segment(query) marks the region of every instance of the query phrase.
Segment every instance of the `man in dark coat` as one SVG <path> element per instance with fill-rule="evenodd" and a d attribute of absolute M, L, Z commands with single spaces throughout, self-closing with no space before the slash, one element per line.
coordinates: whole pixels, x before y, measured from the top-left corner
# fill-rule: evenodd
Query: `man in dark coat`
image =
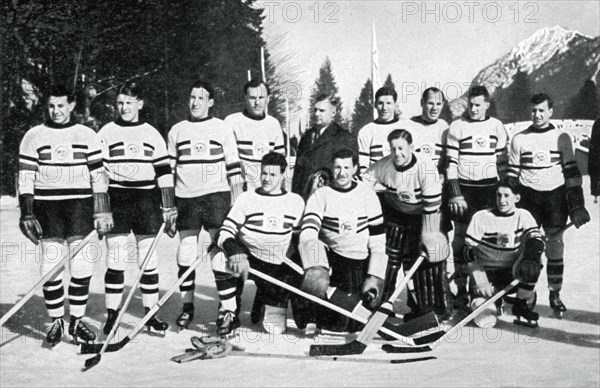
<path fill-rule="evenodd" d="M 302 195 L 306 200 L 310 192 L 310 188 L 306 188 L 311 175 L 318 170 L 325 168 L 331 169 L 333 155 L 340 149 L 348 149 L 358 156 L 358 145 L 356 137 L 333 120 L 337 112 L 338 99 L 330 95 L 323 94 L 317 97 L 315 107 L 315 117 L 314 124 L 302 137 L 298 147 L 296 163 L 294 169 L 292 185 L 292 192 Z"/>

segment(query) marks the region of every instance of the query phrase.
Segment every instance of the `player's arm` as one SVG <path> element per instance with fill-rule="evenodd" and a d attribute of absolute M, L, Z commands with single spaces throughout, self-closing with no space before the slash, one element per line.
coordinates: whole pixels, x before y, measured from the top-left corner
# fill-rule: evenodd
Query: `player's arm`
<path fill-rule="evenodd" d="M 368 244 L 369 256 L 368 275 L 363 284 L 362 291 L 370 308 L 375 308 L 380 304 L 383 291 L 388 258 L 385 252 L 385 230 L 383 222 L 383 216 L 379 200 L 375 193 L 371 191 L 366 191 L 366 204 L 368 220 L 368 227 L 369 235 Z"/>
<path fill-rule="evenodd" d="M 243 192 L 243 186 L 244 180 L 242 174 L 241 163 L 239 158 L 236 139 L 232 129 L 228 124 L 224 124 L 225 128 L 224 142 L 223 147 L 225 159 L 228 182 L 231 189 L 231 203 L 233 204 L 241 193 Z"/>
<path fill-rule="evenodd" d="M 558 139 L 561 156 L 562 169 L 565 182 L 566 192 L 566 199 L 570 218 L 577 229 L 590 221 L 590 216 L 585 206 L 584 196 L 582 186 L 582 178 L 574 156 L 573 147 L 569 134 L 563 132 Z"/>
<path fill-rule="evenodd" d="M 485 231 L 482 223 L 480 219 L 482 213 L 476 213 L 473 217 L 467 229 L 465 240 L 465 245 L 463 255 L 464 260 L 467 264 L 467 270 L 475 285 L 474 290 L 476 294 L 485 298 L 492 297 L 495 291 L 489 280 L 482 264 L 483 252 L 480 248 Z"/>
<path fill-rule="evenodd" d="M 437 165 L 438 170 L 440 174 L 444 175 L 447 167 L 447 147 L 448 131 L 448 127 L 441 132 L 440 139 L 436 142 L 435 147 L 435 152 L 439 157 Z"/>
<path fill-rule="evenodd" d="M 21 142 L 19 150 L 18 190 L 19 192 L 19 204 L 21 213 L 19 225 L 22 232 L 30 241 L 37 245 L 43 233 L 43 231 L 34 213 L 34 185 L 39 166 L 38 154 L 36 150 L 35 137 L 31 129 L 25 135 Z"/>
<path fill-rule="evenodd" d="M 283 131 L 282 131 L 278 121 L 276 119 L 277 123 L 276 128 L 274 128 L 275 137 L 274 140 L 275 145 L 274 146 L 274 151 L 283 155 L 286 156 L 286 147 L 284 139 Z M 288 150 L 288 154 L 292 152 Z"/>
<path fill-rule="evenodd" d="M 359 164 L 359 174 L 361 175 L 369 168 L 370 162 L 370 148 L 372 140 L 372 136 L 368 132 L 368 127 L 366 126 L 359 130 L 358 137 L 357 142 L 358 140 Z"/>
<path fill-rule="evenodd" d="M 461 134 L 460 127 L 455 122 L 450 125 L 448 133 L 446 152 L 447 158 L 446 179 L 448 186 L 450 199 L 449 200 L 449 205 L 451 213 L 454 218 L 461 218 L 467 209 L 467 204 L 461 191 L 458 177 L 459 155 L 459 142 Z"/>
<path fill-rule="evenodd" d="M 171 238 L 175 236 L 176 232 L 176 222 L 178 214 L 175 201 L 175 195 L 174 182 L 170 159 L 165 142 L 158 132 L 155 130 L 153 143 L 155 148 L 152 162 L 155 173 L 156 182 L 161 192 L 161 206 L 163 218 L 165 225 L 165 232 Z"/>
<path fill-rule="evenodd" d="M 88 151 L 86 155 L 87 163 L 93 195 L 94 225 L 100 238 L 110 232 L 114 225 L 110 204 L 108 192 L 108 177 L 107 170 L 104 164 L 105 157 L 104 148 L 102 144 L 101 139 L 96 133 L 90 130 L 90 142 Z"/>
<path fill-rule="evenodd" d="M 497 168 L 497 173 L 500 178 L 502 178 L 506 175 L 508 167 L 508 144 L 507 146 L 508 137 L 507 132 L 504 126 L 501 122 L 498 122 L 497 135 L 498 140 L 495 151 L 496 160 Z"/>
<path fill-rule="evenodd" d="M 518 180 L 520 176 L 521 172 L 521 168 L 520 159 L 521 159 L 519 143 L 520 139 L 520 135 L 516 133 L 511 140 L 508 155 L 508 163 L 507 176 L 509 179 Z"/>
<path fill-rule="evenodd" d="M 242 274 L 247 272 L 249 267 L 248 256 L 246 248 L 242 245 L 238 238 L 238 234 L 246 219 L 246 199 L 242 194 L 231 208 L 218 232 L 217 239 L 217 246 L 223 250 L 227 257 L 229 267 L 234 274 Z"/>
<path fill-rule="evenodd" d="M 421 246 L 427 255 L 428 262 L 439 262 L 447 259 L 449 252 L 448 241 L 442 232 L 441 234 L 440 222 L 441 214 L 440 209 L 442 198 L 442 192 L 441 179 L 437 172 L 437 169 L 433 161 L 428 158 L 423 158 L 419 173 L 419 179 L 421 186 L 421 191 L 423 204 L 422 217 Z"/>

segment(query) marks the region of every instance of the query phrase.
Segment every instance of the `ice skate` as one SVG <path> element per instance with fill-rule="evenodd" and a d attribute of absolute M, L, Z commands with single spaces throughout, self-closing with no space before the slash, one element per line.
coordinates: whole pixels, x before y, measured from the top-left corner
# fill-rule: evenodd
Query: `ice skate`
<path fill-rule="evenodd" d="M 55 318 L 47 334 L 46 341 L 53 347 L 61 341 L 64 330 L 64 322 L 62 318 Z"/>
<path fill-rule="evenodd" d="M 191 322 L 194 317 L 194 307 L 193 303 L 184 303 L 182 312 L 179 316 L 176 321 L 176 325 L 178 326 L 179 330 L 180 331 L 181 331 L 188 328 L 189 323 Z"/>
<path fill-rule="evenodd" d="M 85 323 L 81 321 L 81 318 L 71 317 L 69 328 L 69 334 L 71 343 L 76 344 L 93 343 L 96 338 L 96 334 L 92 331 L 90 329 Z"/>
<path fill-rule="evenodd" d="M 550 289 L 549 300 L 550 307 L 553 311 L 554 316 L 560 319 L 561 319 L 563 315 L 567 310 L 566 306 L 564 304 L 560 298 L 560 296 L 559 291 L 555 291 L 551 290 Z"/>
<path fill-rule="evenodd" d="M 227 336 L 233 334 L 234 330 L 240 327 L 240 321 L 238 316 L 234 312 L 225 310 L 221 310 L 218 317 L 216 322 L 217 330 L 217 334 L 221 336 Z"/>
<path fill-rule="evenodd" d="M 286 319 L 287 321 L 286 313 L 287 309 L 284 307 L 277 307 L 268 305 L 264 305 L 264 317 L 262 321 L 262 325 L 265 331 L 271 334 L 281 334 L 285 332 L 286 328 Z"/>
<path fill-rule="evenodd" d="M 512 307 L 512 313 L 516 318 L 514 321 L 515 324 L 529 327 L 534 328 L 538 327 L 539 314 L 535 312 L 525 299 L 516 299 Z"/>
<path fill-rule="evenodd" d="M 148 332 L 157 334 L 164 337 L 166 331 L 169 327 L 168 323 L 164 321 L 155 315 L 146 322 L 146 328 Z M 147 314 L 150 309 L 145 307 L 145 313 Z"/>

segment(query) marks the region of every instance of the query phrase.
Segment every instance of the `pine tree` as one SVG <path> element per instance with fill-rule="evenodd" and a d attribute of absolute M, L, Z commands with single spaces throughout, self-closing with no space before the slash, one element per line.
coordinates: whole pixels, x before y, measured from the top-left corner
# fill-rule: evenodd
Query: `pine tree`
<path fill-rule="evenodd" d="M 355 103 L 351 121 L 351 129 L 353 133 L 357 133 L 363 126 L 373 121 L 373 95 L 372 88 L 373 86 L 370 77 L 365 83 L 358 98 Z"/>
<path fill-rule="evenodd" d="M 343 125 L 343 119 L 341 113 L 342 109 L 342 105 L 339 93 L 339 89 L 334 76 L 330 59 L 327 56 L 319 71 L 319 76 L 315 81 L 315 83 L 312 89 L 310 100 L 311 116 L 312 117 L 317 97 L 322 94 L 330 95 L 339 99 L 340 101 L 337 108 L 337 112 L 334 120 Z"/>
<path fill-rule="evenodd" d="M 385 87 L 391 88 L 395 90 L 395 85 L 392 79 L 392 77 L 390 73 L 388 73 L 388 74 L 385 81 L 383 85 Z"/>
<path fill-rule="evenodd" d="M 572 99 L 566 111 L 565 118 L 572 119 L 581 119 L 596 120 L 600 115 L 600 100 L 596 84 L 591 80 L 586 80 L 580 90 Z"/>

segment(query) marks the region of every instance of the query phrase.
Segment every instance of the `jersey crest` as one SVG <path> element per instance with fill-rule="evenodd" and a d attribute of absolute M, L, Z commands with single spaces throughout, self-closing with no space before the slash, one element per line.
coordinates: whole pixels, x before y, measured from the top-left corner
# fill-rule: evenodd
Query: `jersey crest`
<path fill-rule="evenodd" d="M 193 148 L 194 152 L 198 155 L 202 155 L 206 153 L 207 149 L 207 145 L 206 144 L 202 142 L 197 142 L 199 143 L 194 144 Z"/>
<path fill-rule="evenodd" d="M 59 161 L 65 161 L 69 156 L 69 151 L 67 146 L 65 145 L 60 145 L 56 147 L 54 151 L 55 159 Z"/>

